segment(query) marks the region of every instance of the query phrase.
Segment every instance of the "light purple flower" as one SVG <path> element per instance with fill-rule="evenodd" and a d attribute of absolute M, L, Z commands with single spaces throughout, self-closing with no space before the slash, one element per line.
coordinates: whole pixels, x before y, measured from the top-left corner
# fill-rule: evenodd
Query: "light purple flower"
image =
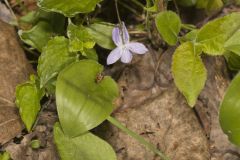
<path fill-rule="evenodd" d="M 114 63 L 121 58 L 121 60 L 123 63 L 127 63 L 131 62 L 133 53 L 139 54 L 143 54 L 147 52 L 148 50 L 142 43 L 134 42 L 130 42 L 129 39 L 129 35 L 124 23 L 122 23 L 122 32 L 120 28 L 121 27 L 115 27 L 112 32 L 112 38 L 117 47 L 113 50 L 111 52 L 108 56 L 107 59 L 107 64 L 109 65 Z"/>

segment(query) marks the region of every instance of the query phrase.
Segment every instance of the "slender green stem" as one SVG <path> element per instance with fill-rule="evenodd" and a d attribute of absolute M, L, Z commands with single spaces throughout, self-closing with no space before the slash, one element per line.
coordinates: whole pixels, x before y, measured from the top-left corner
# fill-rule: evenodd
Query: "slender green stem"
<path fill-rule="evenodd" d="M 147 11 L 146 16 L 146 28 L 148 32 L 149 30 L 149 25 L 150 27 L 149 18 L 149 11 Z M 148 9 L 151 5 L 151 0 L 146 0 L 146 6 Z"/>
<path fill-rule="evenodd" d="M 137 0 L 131 0 L 132 2 L 139 6 L 139 7 L 144 8 L 144 5 Z"/>
<path fill-rule="evenodd" d="M 130 130 L 124 126 L 117 120 L 114 118 L 110 116 L 107 119 L 108 121 L 117 127 L 124 132 L 129 135 L 143 145 L 148 149 L 152 151 L 156 154 L 160 156 L 163 160 L 171 160 L 166 156 L 152 144 L 148 142 L 141 136 L 134 132 Z"/>
<path fill-rule="evenodd" d="M 139 16 L 136 10 L 130 7 L 128 7 L 130 6 L 126 4 L 120 1 L 119 0 L 119 4 L 123 6 L 123 7 L 127 9 L 131 12 L 135 14 L 137 16 Z"/>
<path fill-rule="evenodd" d="M 115 4 L 117 16 L 120 26 L 121 29 L 122 27 L 122 20 L 121 22 L 120 14 L 118 8 L 118 0 L 115 0 Z"/>
<path fill-rule="evenodd" d="M 196 27 L 196 26 L 189 24 L 181 24 L 181 27 L 185 29 L 187 29 L 191 31 L 197 28 Z"/>

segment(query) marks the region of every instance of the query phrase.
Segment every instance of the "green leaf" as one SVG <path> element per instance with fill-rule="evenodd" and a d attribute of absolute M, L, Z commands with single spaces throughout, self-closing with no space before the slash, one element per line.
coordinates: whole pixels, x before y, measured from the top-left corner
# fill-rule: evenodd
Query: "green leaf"
<path fill-rule="evenodd" d="M 47 43 L 47 45 L 43 50 L 38 62 L 38 74 L 40 78 L 40 86 L 41 88 L 47 84 L 47 82 L 56 77 L 60 71 L 73 62 L 78 60 L 77 54 L 69 51 L 69 40 L 64 37 L 55 37 Z"/>
<path fill-rule="evenodd" d="M 197 9 L 198 8 L 202 8 L 206 9 L 207 12 L 211 12 L 219 10 L 223 7 L 223 1 L 221 0 L 198 0 L 196 4 Z"/>
<path fill-rule="evenodd" d="M 180 31 L 181 27 L 181 21 L 179 17 L 175 12 L 169 11 L 164 11 L 162 12 L 161 12 L 156 16 L 155 21 L 157 28 L 163 39 L 170 45 L 175 45 L 177 43 L 178 39 L 178 35 Z"/>
<path fill-rule="evenodd" d="M 196 4 L 197 0 L 177 0 L 176 2 L 181 5 L 185 7 L 195 6 L 194 5 Z"/>
<path fill-rule="evenodd" d="M 180 42 L 183 43 L 188 41 L 195 42 L 197 37 L 197 35 L 199 31 L 198 29 L 195 29 L 189 32 L 185 35 L 183 37 L 179 38 Z"/>
<path fill-rule="evenodd" d="M 81 13 L 87 13 L 93 11 L 94 11 L 95 8 L 97 3 L 101 2 L 103 0 L 38 0 L 38 6 L 42 9 L 48 11 L 57 12 L 62 14 L 66 16 L 67 17 L 74 17 L 76 14 Z"/>
<path fill-rule="evenodd" d="M 31 78 L 31 81 L 25 83 L 17 86 L 16 91 L 16 103 L 19 108 L 20 115 L 28 131 L 31 131 L 31 129 L 35 121 L 39 111 L 41 107 L 40 102 L 41 99 L 43 95 L 43 93 L 39 88 L 36 83 L 35 77 L 33 75 Z"/>
<path fill-rule="evenodd" d="M 240 74 L 238 74 L 232 81 L 225 95 L 222 103 L 220 109 L 220 113 L 219 117 L 221 126 L 225 134 L 227 134 L 230 141 L 239 146 L 240 146 L 240 92 L 239 94 L 240 86 Z"/>
<path fill-rule="evenodd" d="M 240 56 L 240 37 L 239 39 L 240 35 L 240 29 L 224 44 L 225 49 L 231 51 Z"/>
<path fill-rule="evenodd" d="M 31 146 L 31 148 L 36 149 L 40 148 L 41 145 L 39 140 L 32 140 L 30 144 Z"/>
<path fill-rule="evenodd" d="M 7 152 L 3 152 L 5 153 L 0 154 L 0 160 L 10 160 L 11 158 L 9 153 Z"/>
<path fill-rule="evenodd" d="M 43 47 L 45 46 L 50 39 L 52 37 L 55 35 L 60 35 L 64 32 L 65 18 L 61 15 L 54 13 L 46 13 L 45 11 L 41 11 L 40 9 L 40 11 L 32 13 L 28 19 L 28 21 L 34 24 L 34 27 L 29 30 L 23 31 L 24 30 L 19 30 L 19 35 L 22 41 L 36 49 L 41 52 Z"/>
<path fill-rule="evenodd" d="M 206 9 L 207 9 L 208 12 L 216 11 L 220 10 L 223 6 L 223 1 L 221 0 L 209 0 L 208 4 Z"/>
<path fill-rule="evenodd" d="M 200 55 L 201 51 L 197 48 L 190 42 L 186 42 L 179 46 L 176 50 L 173 56 L 172 70 L 175 83 L 178 88 L 183 94 L 187 100 L 188 104 L 192 107 L 195 105 L 197 98 L 204 86 L 206 81 L 207 73 L 204 65 L 201 59 Z"/>
<path fill-rule="evenodd" d="M 31 11 L 24 16 L 20 17 L 19 21 L 24 23 L 33 24 L 33 23 L 36 19 L 36 11 Z"/>
<path fill-rule="evenodd" d="M 197 8 L 207 8 L 207 6 L 209 2 L 209 0 L 197 0 L 196 5 Z"/>
<path fill-rule="evenodd" d="M 100 82 L 96 82 L 97 75 L 101 73 L 104 67 L 92 60 L 81 60 L 69 66 L 60 73 L 57 80 L 56 89 L 56 100 L 58 113 L 61 125 L 65 134 L 71 137 L 75 137 L 97 126 L 105 120 L 112 112 L 114 107 L 113 100 L 117 98 L 118 94 L 118 88 L 114 80 L 107 76 L 104 77 Z"/>
<path fill-rule="evenodd" d="M 21 29 L 18 33 L 22 41 L 23 41 L 27 44 L 35 48 L 41 52 L 42 48 L 46 45 L 47 41 L 51 39 L 50 38 L 52 33 L 52 31 L 51 27 L 48 22 L 43 21 L 41 22 L 40 22 L 35 26 L 31 29 L 27 31 L 22 31 Z"/>
<path fill-rule="evenodd" d="M 83 52 L 85 47 L 85 49 L 90 49 L 94 47 L 95 43 L 95 42 L 92 37 L 88 32 L 88 31 L 85 27 L 81 26 L 77 26 L 72 23 L 71 22 L 68 26 L 67 32 L 70 42 L 70 51 L 75 52 L 79 51 Z"/>
<path fill-rule="evenodd" d="M 102 23 L 95 23 L 91 25 L 87 28 L 87 29 L 90 35 L 92 35 L 93 38 L 96 43 L 100 46 L 107 49 L 114 49 L 115 47 L 115 45 L 112 40 L 112 31 L 114 27 L 112 24 Z"/>
<path fill-rule="evenodd" d="M 55 123 L 54 128 L 54 141 L 57 147 L 57 149 L 62 160 L 117 160 L 116 155 L 113 149 L 108 143 L 96 136 L 89 132 L 86 133 L 78 137 L 72 138 L 69 137 L 64 134 L 61 128 L 59 123 Z"/>
<path fill-rule="evenodd" d="M 83 56 L 84 56 L 88 59 L 92 59 L 93 60 L 98 61 L 98 56 L 95 49 L 94 48 L 92 49 L 84 49 L 83 53 L 82 51 Z"/>
<path fill-rule="evenodd" d="M 227 61 L 228 66 L 230 70 L 235 71 L 239 71 L 240 69 L 240 56 L 232 52 L 227 51 L 227 52 L 224 53 L 224 56 Z"/>
<path fill-rule="evenodd" d="M 204 52 L 210 55 L 222 55 L 224 52 L 225 51 L 224 46 L 225 42 L 233 36 L 236 31 L 240 28 L 240 20 L 239 22 L 240 17 L 240 13 L 233 13 L 226 16 L 219 18 L 208 23 L 202 27 L 199 31 L 196 41 L 202 48 L 203 52 Z"/>

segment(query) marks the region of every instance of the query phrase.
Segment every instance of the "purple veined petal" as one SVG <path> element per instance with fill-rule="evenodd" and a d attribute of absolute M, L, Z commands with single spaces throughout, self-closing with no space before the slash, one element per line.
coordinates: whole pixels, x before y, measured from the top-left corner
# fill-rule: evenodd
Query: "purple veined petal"
<path fill-rule="evenodd" d="M 121 55 L 121 49 L 118 47 L 116 48 L 110 52 L 110 53 L 107 58 L 107 64 L 109 65 L 114 63 L 118 60 L 120 59 Z"/>
<path fill-rule="evenodd" d="M 118 46 L 122 44 L 122 39 L 120 33 L 120 29 L 117 27 L 115 27 L 112 31 L 112 38 L 116 46 Z"/>
<path fill-rule="evenodd" d="M 126 48 L 122 50 L 121 62 L 122 61 L 124 63 L 130 63 L 132 59 L 132 55 L 130 51 Z"/>
<path fill-rule="evenodd" d="M 127 44 L 126 43 L 126 48 L 130 50 L 132 52 L 138 54 L 143 54 L 147 52 L 149 50 L 145 47 L 146 46 L 141 43 L 135 42 L 131 42 Z"/>
<path fill-rule="evenodd" d="M 125 44 L 129 43 L 130 37 L 129 39 L 129 34 L 124 22 L 122 22 L 122 28 L 123 36 L 124 44 Z"/>

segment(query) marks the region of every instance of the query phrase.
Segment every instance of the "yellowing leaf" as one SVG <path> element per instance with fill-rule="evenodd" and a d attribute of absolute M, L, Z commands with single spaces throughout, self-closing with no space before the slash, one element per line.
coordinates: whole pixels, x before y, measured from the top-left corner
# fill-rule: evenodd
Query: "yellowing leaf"
<path fill-rule="evenodd" d="M 42 97 L 42 92 L 37 85 L 35 81 L 36 81 L 34 77 L 32 77 L 32 80 L 23 84 L 17 86 L 16 91 L 16 103 L 19 108 L 19 110 L 21 118 L 25 125 L 28 131 L 30 131 L 35 121 L 39 111 L 41 107 L 40 105 L 40 101 Z"/>
<path fill-rule="evenodd" d="M 240 27 L 239 30 L 227 41 L 224 45 L 225 49 L 231 51 L 240 56 Z"/>
<path fill-rule="evenodd" d="M 194 46 L 191 42 L 186 42 L 179 46 L 176 50 L 173 56 L 172 69 L 174 79 L 175 83 L 178 88 L 183 94 L 187 100 L 188 104 L 192 107 L 195 105 L 197 98 L 204 86 L 206 81 L 207 73 L 204 65 L 199 54 L 201 51 Z"/>
<path fill-rule="evenodd" d="M 84 48 L 89 49 L 93 48 L 95 44 L 95 43 L 92 37 L 88 32 L 86 28 L 82 26 L 77 26 L 72 23 L 71 22 L 68 26 L 67 33 L 70 41 L 69 45 L 70 49 L 70 51 L 75 52 L 79 51 L 82 52 L 83 52 Z"/>
<path fill-rule="evenodd" d="M 233 36 L 235 32 L 237 32 L 240 28 L 240 20 L 239 22 L 240 17 L 240 13 L 233 13 L 228 15 L 209 22 L 200 29 L 198 33 L 196 41 L 202 48 L 203 52 L 204 52 L 210 55 L 221 55 L 223 54 L 225 50 L 224 46 L 225 42 Z"/>

